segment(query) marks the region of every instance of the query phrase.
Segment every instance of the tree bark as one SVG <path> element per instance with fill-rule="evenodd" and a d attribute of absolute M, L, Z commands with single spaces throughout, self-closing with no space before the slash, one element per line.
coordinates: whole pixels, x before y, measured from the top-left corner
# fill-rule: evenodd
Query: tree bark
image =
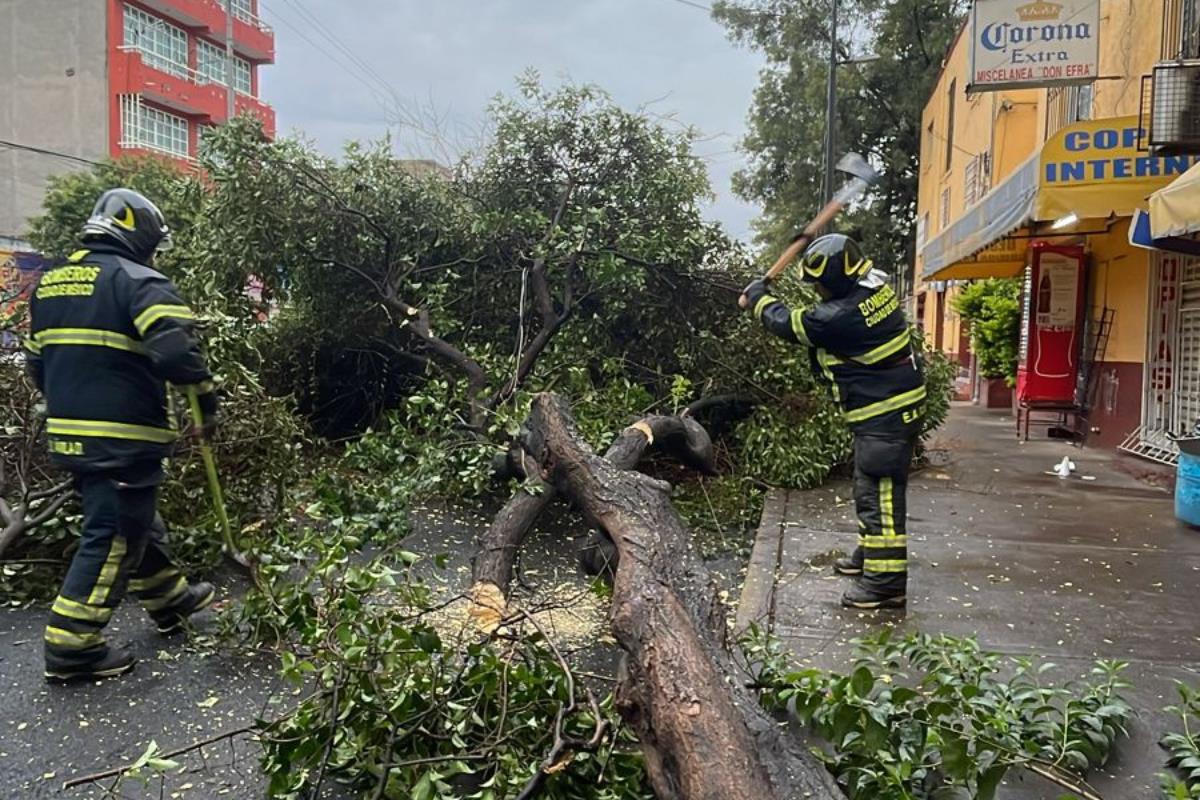
<path fill-rule="evenodd" d="M 694 457 L 705 449 L 695 436 L 704 432 L 693 419 L 668 417 L 650 418 L 626 430 L 609 449 L 609 459 L 595 455 L 580 437 L 565 401 L 546 393 L 536 398 L 522 444 L 551 484 L 612 538 L 619 554 L 610 615 L 614 634 L 627 657 L 618 692 L 619 711 L 640 738 L 651 783 L 660 800 L 755 800 L 803 798 L 831 800 L 842 796 L 831 776 L 813 756 L 786 736 L 743 687 L 725 640 L 726 626 L 715 585 L 669 500 L 669 485 L 629 469 L 653 441 L 689 442 L 685 451 Z"/>
<path fill-rule="evenodd" d="M 493 519 L 487 530 L 479 538 L 477 551 L 472 564 L 473 586 L 491 584 L 507 597 L 511 583 L 516 556 L 537 519 L 559 494 L 556 487 L 530 471 L 540 470 L 540 466 L 530 460 L 521 467 L 529 487 L 520 489 Z M 710 475 L 715 472 L 715 457 L 711 441 L 702 427 L 692 418 L 681 416 L 650 416 L 637 423 L 616 440 L 604 457 L 618 469 L 629 470 L 635 468 L 647 450 L 654 446 L 665 449 L 688 466 Z"/>

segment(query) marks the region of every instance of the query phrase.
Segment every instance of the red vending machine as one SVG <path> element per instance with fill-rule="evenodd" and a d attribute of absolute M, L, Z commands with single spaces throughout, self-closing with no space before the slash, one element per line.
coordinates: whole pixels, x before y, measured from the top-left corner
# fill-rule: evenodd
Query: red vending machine
<path fill-rule="evenodd" d="M 1016 388 L 1018 401 L 1023 405 L 1075 403 L 1083 329 L 1085 257 L 1083 247 L 1061 247 L 1038 241 L 1030 246 L 1030 264 L 1026 266 L 1024 278 L 1023 311 Z"/>

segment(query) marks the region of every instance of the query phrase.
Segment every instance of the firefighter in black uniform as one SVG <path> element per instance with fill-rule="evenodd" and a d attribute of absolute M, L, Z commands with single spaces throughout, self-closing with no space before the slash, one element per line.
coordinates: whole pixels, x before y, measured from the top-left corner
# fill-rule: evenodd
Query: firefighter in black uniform
<path fill-rule="evenodd" d="M 745 289 L 745 304 L 772 334 L 809 347 L 815 372 L 828 383 L 854 434 L 854 489 L 860 542 L 853 555 L 834 563 L 837 573 L 862 577 L 843 595 L 843 605 L 858 608 L 904 607 L 906 597 L 907 569 L 906 504 L 907 476 L 923 414 L 926 389 L 909 326 L 893 290 L 851 238 L 834 233 L 814 240 L 802 255 L 803 278 L 814 285 L 823 302 L 810 309 L 793 311 L 772 295 L 765 280 L 754 281 Z"/>
<path fill-rule="evenodd" d="M 169 280 L 151 267 L 156 251 L 170 245 L 169 231 L 160 210 L 144 196 L 124 188 L 102 194 L 82 232 L 83 248 L 42 276 L 31 302 L 31 336 L 25 343 L 28 368 L 47 405 L 46 427 L 53 461 L 72 473 L 84 507 L 81 540 L 53 606 L 44 637 L 46 677 L 50 682 L 109 677 L 127 673 L 135 664 L 131 654 L 109 649 L 101 632 L 128 589 L 150 614 L 162 634 L 178 631 L 190 615 L 212 603 L 214 588 L 208 583 L 189 584 L 163 547 L 165 528 L 156 512 L 157 489 L 163 477 L 162 464 L 177 436 L 168 417 L 166 382 L 198 392 L 205 415 L 204 434 L 209 435 L 216 423 L 216 396 L 193 330 L 194 316 Z"/>

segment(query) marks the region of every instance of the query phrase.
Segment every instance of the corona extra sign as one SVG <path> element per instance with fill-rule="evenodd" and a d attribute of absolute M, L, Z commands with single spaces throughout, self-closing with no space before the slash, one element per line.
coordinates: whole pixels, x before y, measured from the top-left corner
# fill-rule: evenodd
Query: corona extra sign
<path fill-rule="evenodd" d="M 1100 0 L 975 0 L 972 11 L 971 44 L 972 70 L 968 92 L 1086 83 L 1097 79 L 1099 51 Z"/>

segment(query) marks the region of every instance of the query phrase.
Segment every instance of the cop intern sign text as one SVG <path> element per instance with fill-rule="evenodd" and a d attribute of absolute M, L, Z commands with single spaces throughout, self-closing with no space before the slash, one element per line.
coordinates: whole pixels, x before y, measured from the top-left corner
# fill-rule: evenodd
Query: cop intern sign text
<path fill-rule="evenodd" d="M 1095 81 L 1098 76 L 1099 48 L 1100 0 L 975 0 L 972 11 L 972 67 L 969 91 L 988 91 L 1011 88 L 1028 88 Z"/>

